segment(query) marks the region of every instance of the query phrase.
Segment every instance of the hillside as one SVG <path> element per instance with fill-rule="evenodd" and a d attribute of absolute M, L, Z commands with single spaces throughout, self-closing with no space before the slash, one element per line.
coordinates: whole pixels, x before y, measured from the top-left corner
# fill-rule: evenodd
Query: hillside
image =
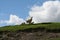
<path fill-rule="evenodd" d="M 40 23 L 36 24 L 24 24 L 20 25 L 10 26 L 0 27 L 0 40 L 60 40 L 60 23 Z"/>

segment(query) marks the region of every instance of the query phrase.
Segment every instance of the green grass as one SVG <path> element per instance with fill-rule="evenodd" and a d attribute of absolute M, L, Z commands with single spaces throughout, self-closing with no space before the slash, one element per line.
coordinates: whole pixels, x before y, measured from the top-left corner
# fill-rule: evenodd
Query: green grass
<path fill-rule="evenodd" d="M 60 29 L 60 23 L 56 23 L 48 24 L 43 24 L 39 23 L 37 24 L 26 24 L 20 25 L 10 26 L 0 27 L 0 31 L 5 31 L 6 30 L 11 31 L 22 30 L 30 28 L 39 28 L 37 27 L 43 28 L 41 27 L 48 29 Z"/>

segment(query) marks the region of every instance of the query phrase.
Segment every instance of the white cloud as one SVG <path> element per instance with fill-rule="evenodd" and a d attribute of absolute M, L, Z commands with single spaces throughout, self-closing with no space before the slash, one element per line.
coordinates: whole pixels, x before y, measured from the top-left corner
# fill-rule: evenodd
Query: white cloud
<path fill-rule="evenodd" d="M 18 25 L 24 22 L 24 20 L 23 19 L 18 17 L 19 16 L 14 15 L 10 15 L 10 18 L 8 22 L 7 20 L 7 24 L 13 24 Z"/>
<path fill-rule="evenodd" d="M 34 5 L 31 9 L 31 11 L 29 11 L 29 15 L 33 17 L 33 21 L 36 23 L 45 22 L 60 22 L 60 1 L 46 1 L 48 2 L 44 2 L 42 6 Z"/>
<path fill-rule="evenodd" d="M 24 22 L 25 22 L 23 19 L 18 17 L 19 16 L 14 15 L 10 15 L 10 19 L 8 20 L 2 20 L 1 19 L 0 24 L 6 23 L 8 25 L 19 25 L 23 23 Z"/>

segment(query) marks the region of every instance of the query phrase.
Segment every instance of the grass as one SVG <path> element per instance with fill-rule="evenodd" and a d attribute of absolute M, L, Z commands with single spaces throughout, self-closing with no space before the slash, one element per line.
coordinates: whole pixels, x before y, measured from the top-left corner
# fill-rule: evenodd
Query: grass
<path fill-rule="evenodd" d="M 48 24 L 44 23 L 45 24 L 41 23 L 37 23 L 39 24 L 24 24 L 20 25 L 10 26 L 0 27 L 0 31 L 5 31 L 6 30 L 11 31 L 22 30 L 30 28 L 36 28 L 40 27 L 40 28 L 53 29 L 60 29 L 60 23 L 50 23 L 52 24 L 46 23 Z"/>
<path fill-rule="evenodd" d="M 39 28 L 51 29 L 49 30 L 54 29 L 60 29 L 60 23 L 50 23 L 52 24 L 46 23 L 48 24 L 44 23 L 40 23 L 36 24 L 24 24 L 20 25 L 8 26 L 0 27 L 0 31 L 11 31 L 22 30 L 30 28 L 38 28 L 41 27 Z M 45 39 L 48 40 L 60 40 L 60 38 L 53 38 L 51 39 Z"/>

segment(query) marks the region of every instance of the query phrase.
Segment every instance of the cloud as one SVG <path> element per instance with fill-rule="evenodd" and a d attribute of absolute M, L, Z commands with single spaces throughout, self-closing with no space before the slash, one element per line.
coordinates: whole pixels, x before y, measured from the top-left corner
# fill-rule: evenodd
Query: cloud
<path fill-rule="evenodd" d="M 34 5 L 29 12 L 29 16 L 32 16 L 33 18 L 34 23 L 47 22 L 60 22 L 60 1 L 48 1 L 44 2 L 42 6 Z"/>
<path fill-rule="evenodd" d="M 23 19 L 18 17 L 19 16 L 13 15 L 11 13 L 9 20 L 2 20 L 1 19 L 0 24 L 6 23 L 8 25 L 19 25 L 23 23 L 24 22 L 25 22 Z"/>

